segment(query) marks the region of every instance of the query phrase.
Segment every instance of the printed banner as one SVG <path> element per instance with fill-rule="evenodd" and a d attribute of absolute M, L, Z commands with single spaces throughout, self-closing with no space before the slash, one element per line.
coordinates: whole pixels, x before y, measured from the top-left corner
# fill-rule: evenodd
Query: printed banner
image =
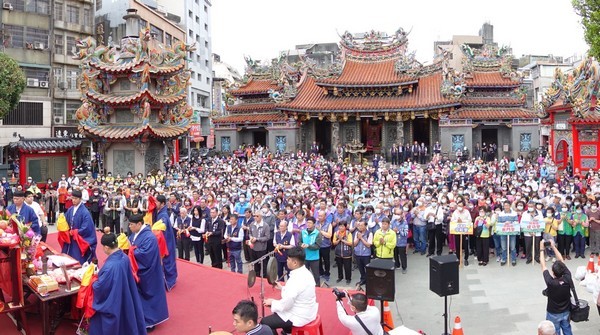
<path fill-rule="evenodd" d="M 519 235 L 520 233 L 520 226 L 517 222 L 513 223 L 514 222 L 507 222 L 501 223 L 497 222 L 496 225 L 495 233 L 499 235 Z"/>
<path fill-rule="evenodd" d="M 459 235 L 472 235 L 473 233 L 473 222 L 464 222 L 460 223 L 454 222 L 450 222 L 450 234 Z"/>
<path fill-rule="evenodd" d="M 523 233 L 541 233 L 543 232 L 545 227 L 545 223 L 537 220 L 533 220 L 529 222 L 521 222 L 520 227 L 520 228 Z"/>

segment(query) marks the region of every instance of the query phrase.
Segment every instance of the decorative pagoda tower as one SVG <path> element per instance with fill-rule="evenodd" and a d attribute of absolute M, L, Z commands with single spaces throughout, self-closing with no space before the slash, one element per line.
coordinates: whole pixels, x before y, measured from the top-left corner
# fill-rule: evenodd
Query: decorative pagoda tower
<path fill-rule="evenodd" d="M 76 111 L 76 116 L 79 121 L 79 131 L 96 143 L 98 152 L 102 155 L 105 170 L 121 174 L 142 172 L 147 173 L 161 169 L 162 163 L 173 151 L 173 140 L 186 133 L 190 126 L 189 119 L 193 113 L 192 108 L 186 104 L 186 95 L 190 74 L 186 67 L 186 56 L 194 48 L 180 41 L 172 47 L 162 44 L 151 36 L 149 27 L 139 28 L 140 18 L 132 8 L 124 18 L 127 22 L 126 36 L 122 39 L 120 49 L 110 45 L 97 45 L 95 40 L 90 37 L 78 42 L 79 50 L 75 58 L 82 60 L 82 72 L 78 85 L 83 97 L 81 107 Z"/>

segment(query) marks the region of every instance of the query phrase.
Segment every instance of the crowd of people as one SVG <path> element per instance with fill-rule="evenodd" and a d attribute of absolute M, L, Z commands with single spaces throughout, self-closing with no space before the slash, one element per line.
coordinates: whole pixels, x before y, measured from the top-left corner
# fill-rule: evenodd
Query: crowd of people
<path fill-rule="evenodd" d="M 81 195 L 81 201 L 89 211 L 93 226 L 99 230 L 107 227 L 114 233 L 134 234 L 130 217 L 148 212 L 158 202 L 154 217 L 169 223 L 165 235 L 172 259 L 164 264 L 169 290 L 176 282 L 175 255 L 188 261 L 194 254 L 196 262 L 203 263 L 207 254 L 212 267 L 222 268 L 225 262 L 231 271 L 242 272 L 243 263 L 265 258 L 253 265 L 256 275 L 266 276 L 267 255 L 275 256 L 278 266 L 278 281 L 284 281 L 293 271 L 288 266 L 287 252 L 297 245 L 304 250 L 306 267 L 312 275 L 316 286 L 329 281 L 333 267 L 337 268 L 336 283 L 353 284 L 352 269 L 358 268 L 361 278 L 354 278 L 357 287 L 366 284 L 366 266 L 373 257 L 391 259 L 400 273 L 408 272 L 407 252 L 428 256 L 455 253 L 467 267 L 471 256 L 481 266 L 486 266 L 495 259 L 500 265 L 540 262 L 539 240 L 554 241 L 559 254 L 548 248 L 545 261 L 555 260 L 560 255 L 565 261 L 600 253 L 600 172 L 560 171 L 549 158 L 541 156 L 535 160 L 480 157 L 461 162 L 445 159 L 435 151 L 430 162 L 404 155 L 387 164 L 383 158 L 376 158 L 372 164 L 353 164 L 340 160 L 329 160 L 315 153 L 272 154 L 267 150 L 250 150 L 243 155 L 207 157 L 197 161 L 171 164 L 165 171 L 146 175 L 130 173 L 122 175 L 112 173 L 63 176 L 57 183 L 50 179 L 40 188 L 31 178 L 26 185 L 11 185 L 3 178 L 1 188 L 5 204 L 13 202 L 15 192 L 26 191 L 42 208 L 38 215 L 40 227 L 55 224 L 57 213 L 66 211 L 74 205 L 73 194 Z M 544 231 L 506 236 L 497 233 L 496 226 L 508 223 L 526 225 L 531 222 L 540 223 Z M 451 234 L 450 223 L 473 223 L 473 235 Z"/>

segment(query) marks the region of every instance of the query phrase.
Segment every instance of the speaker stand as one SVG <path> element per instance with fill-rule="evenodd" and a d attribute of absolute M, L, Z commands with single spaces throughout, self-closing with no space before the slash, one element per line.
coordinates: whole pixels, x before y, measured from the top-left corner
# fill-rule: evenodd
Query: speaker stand
<path fill-rule="evenodd" d="M 386 328 L 390 330 L 392 330 L 392 327 L 391 327 L 385 323 L 384 318 L 384 301 L 382 300 L 380 300 L 380 312 L 381 316 L 380 321 L 381 319 L 381 325 L 384 330 L 384 332 Z"/>
<path fill-rule="evenodd" d="M 444 308 L 445 306 L 444 312 L 444 316 L 443 314 L 444 320 L 444 333 L 441 335 L 449 335 L 448 330 L 448 299 L 446 294 L 444 297 Z"/>

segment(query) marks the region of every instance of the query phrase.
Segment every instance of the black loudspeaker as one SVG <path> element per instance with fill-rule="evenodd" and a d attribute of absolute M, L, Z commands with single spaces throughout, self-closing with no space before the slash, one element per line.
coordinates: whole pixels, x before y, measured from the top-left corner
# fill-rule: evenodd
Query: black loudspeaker
<path fill-rule="evenodd" d="M 395 301 L 395 279 L 394 262 L 389 259 L 381 259 L 375 258 L 366 267 L 366 294 L 367 298 L 385 301 Z"/>
<path fill-rule="evenodd" d="M 442 297 L 450 295 L 455 295 L 459 293 L 459 261 L 455 254 L 447 255 L 442 256 L 430 257 L 430 290 Z"/>

